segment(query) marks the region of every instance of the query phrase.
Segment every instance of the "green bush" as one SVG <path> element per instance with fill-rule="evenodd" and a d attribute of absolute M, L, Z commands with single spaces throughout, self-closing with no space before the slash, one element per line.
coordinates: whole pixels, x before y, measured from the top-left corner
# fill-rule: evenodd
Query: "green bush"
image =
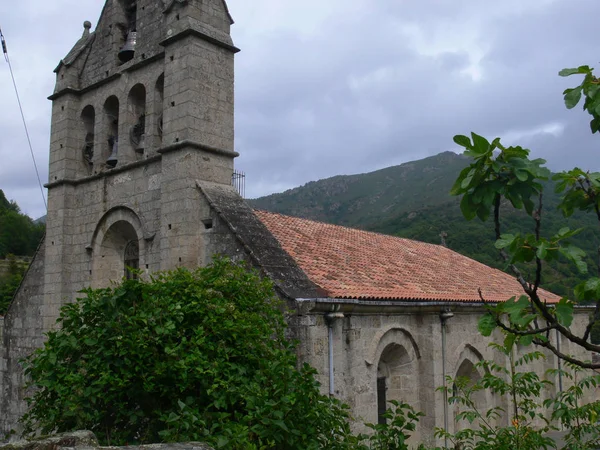
<path fill-rule="evenodd" d="M 24 276 L 24 274 L 27 268 L 27 264 L 23 262 L 19 263 L 14 255 L 8 255 L 7 259 L 8 261 L 8 269 L 6 273 L 0 277 L 0 316 L 4 315 L 8 309 L 10 303 Z"/>
<path fill-rule="evenodd" d="M 30 400 L 30 410 L 22 420 L 27 433 L 44 433 L 86 429 L 94 431 L 103 444 L 119 445 L 150 442 L 202 440 L 219 448 L 242 449 L 282 448 L 289 449 L 343 448 L 349 432 L 347 409 L 334 399 L 321 395 L 314 377 L 315 370 L 306 365 L 298 369 L 293 345 L 284 336 L 286 325 L 281 302 L 275 297 L 271 284 L 243 266 L 217 258 L 212 265 L 191 272 L 183 269 L 157 275 L 149 281 L 129 280 L 110 288 L 82 291 L 85 296 L 61 309 L 59 329 L 49 332 L 46 345 L 26 360 L 26 372 L 36 390 Z"/>

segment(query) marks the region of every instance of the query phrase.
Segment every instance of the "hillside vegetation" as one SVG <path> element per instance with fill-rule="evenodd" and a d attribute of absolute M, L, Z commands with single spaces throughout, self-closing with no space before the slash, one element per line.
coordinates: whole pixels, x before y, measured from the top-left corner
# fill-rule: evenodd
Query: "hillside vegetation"
<path fill-rule="evenodd" d="M 467 221 L 460 211 L 458 198 L 449 196 L 449 192 L 460 171 L 469 163 L 466 157 L 450 152 L 445 152 L 438 155 L 365 174 L 335 177 L 313 182 L 285 192 L 251 200 L 252 205 L 257 208 L 279 213 L 439 244 L 443 232 L 447 247 L 484 263 L 499 268 L 504 268 L 493 245 L 495 239 L 492 222 Z M 600 234 L 597 224 L 590 215 L 576 214 L 566 220 L 556 208 L 559 200 L 550 181 L 544 191 L 543 233 L 554 233 L 564 226 L 585 229 L 571 241 L 592 255 L 596 255 Z M 580 276 L 565 260 L 544 272 L 544 287 L 562 295 L 569 295 L 568 286 L 573 286 Z M 533 223 L 522 213 L 508 213 L 504 214 L 506 229 L 518 229 L 529 232 L 533 232 Z M 598 264 L 588 261 L 592 268 Z"/>
<path fill-rule="evenodd" d="M 16 203 L 7 200 L 2 190 L 0 190 L 0 316 L 4 314 L 27 269 L 30 258 L 35 252 L 44 232 L 45 226 L 41 223 L 36 223 L 28 216 L 20 212 L 20 208 Z"/>

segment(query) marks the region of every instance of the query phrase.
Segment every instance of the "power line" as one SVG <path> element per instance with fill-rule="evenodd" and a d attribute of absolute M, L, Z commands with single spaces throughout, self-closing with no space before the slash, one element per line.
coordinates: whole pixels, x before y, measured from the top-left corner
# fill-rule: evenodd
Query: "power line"
<path fill-rule="evenodd" d="M 21 116 L 25 130 L 28 142 L 31 155 L 33 162 L 41 193 L 45 208 L 48 209 L 46 199 L 44 193 L 43 187 L 36 162 L 32 145 L 29 132 L 25 118 L 18 90 L 9 56 L 8 52 L 5 38 L 0 27 L 0 39 L 5 59 L 8 64 L 13 84 L 19 107 Z"/>

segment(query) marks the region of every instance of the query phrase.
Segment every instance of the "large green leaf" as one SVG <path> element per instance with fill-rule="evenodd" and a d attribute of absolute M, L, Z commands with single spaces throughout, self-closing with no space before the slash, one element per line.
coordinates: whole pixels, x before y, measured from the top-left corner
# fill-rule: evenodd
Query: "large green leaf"
<path fill-rule="evenodd" d="M 482 154 L 488 152 L 490 149 L 490 144 L 488 140 L 481 136 L 475 133 L 471 133 L 473 141 L 473 150 L 477 153 Z"/>
<path fill-rule="evenodd" d="M 479 319 L 478 324 L 478 330 L 482 335 L 487 337 L 491 335 L 491 334 L 497 326 L 496 321 L 494 317 L 491 313 L 487 313 Z"/>
<path fill-rule="evenodd" d="M 564 98 L 565 104 L 568 109 L 574 108 L 579 102 L 581 98 L 582 94 L 582 87 L 580 86 L 573 89 L 569 89 L 565 91 Z"/>
<path fill-rule="evenodd" d="M 473 203 L 469 194 L 465 194 L 461 200 L 460 207 L 464 217 L 468 220 L 471 220 L 476 217 L 478 206 Z"/>
<path fill-rule="evenodd" d="M 515 297 L 513 297 L 503 304 L 502 308 L 509 317 L 511 322 L 516 325 L 522 326 L 526 325 L 529 320 L 529 318 L 526 313 L 530 305 L 530 298 L 524 295 L 520 296 L 519 300 L 515 302 Z"/>
<path fill-rule="evenodd" d="M 453 139 L 455 143 L 459 145 L 460 146 L 467 148 L 471 147 L 471 143 L 470 139 L 466 136 L 462 135 L 455 135 Z"/>
<path fill-rule="evenodd" d="M 566 327 L 570 327 L 573 321 L 574 304 L 564 297 L 559 302 L 555 307 L 555 311 L 557 320 L 560 324 Z"/>

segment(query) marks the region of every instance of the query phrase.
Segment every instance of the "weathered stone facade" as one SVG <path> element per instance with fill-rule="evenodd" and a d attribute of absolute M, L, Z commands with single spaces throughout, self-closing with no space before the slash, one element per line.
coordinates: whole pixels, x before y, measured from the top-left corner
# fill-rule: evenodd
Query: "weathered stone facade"
<path fill-rule="evenodd" d="M 87 286 L 101 286 L 128 275 L 127 266 L 136 266 L 146 272 L 207 264 L 215 253 L 249 261 L 274 281 L 277 291 L 295 313 L 290 320 L 290 333 L 300 341 L 299 356 L 317 369 L 324 392 L 329 391 L 351 406 L 357 421 L 377 422 L 378 380 L 384 380 L 387 399 L 404 399 L 426 414 L 415 438 L 433 443 L 433 427 L 443 427 L 446 412 L 452 429 L 454 411 L 445 409 L 442 394 L 435 389 L 444 383 L 444 374 L 478 376 L 473 365 L 483 358 L 498 358 L 476 330 L 482 306 L 474 303 L 358 300 L 331 298 L 307 276 L 231 186 L 234 152 L 233 100 L 234 96 L 233 57 L 237 51 L 230 38 L 231 19 L 224 0 L 108 0 L 93 34 L 86 22 L 82 38 L 57 68 L 57 84 L 53 96 L 47 234 L 6 316 L 0 322 L 0 433 L 16 428 L 18 418 L 25 410 L 21 359 L 43 343 L 43 334 L 54 326 L 61 306 L 75 299 L 79 290 Z M 138 34 L 134 57 L 122 64 L 118 55 L 132 29 Z M 545 364 L 535 365 L 539 372 L 558 363 L 550 354 Z M 563 351 L 587 358 L 580 350 L 563 343 Z M 440 314 L 450 311 L 455 315 L 443 324 Z M 578 323 L 585 323 L 587 311 L 582 311 Z M 334 350 L 330 365 L 329 348 Z M 487 404 L 496 400 L 483 397 Z"/>

